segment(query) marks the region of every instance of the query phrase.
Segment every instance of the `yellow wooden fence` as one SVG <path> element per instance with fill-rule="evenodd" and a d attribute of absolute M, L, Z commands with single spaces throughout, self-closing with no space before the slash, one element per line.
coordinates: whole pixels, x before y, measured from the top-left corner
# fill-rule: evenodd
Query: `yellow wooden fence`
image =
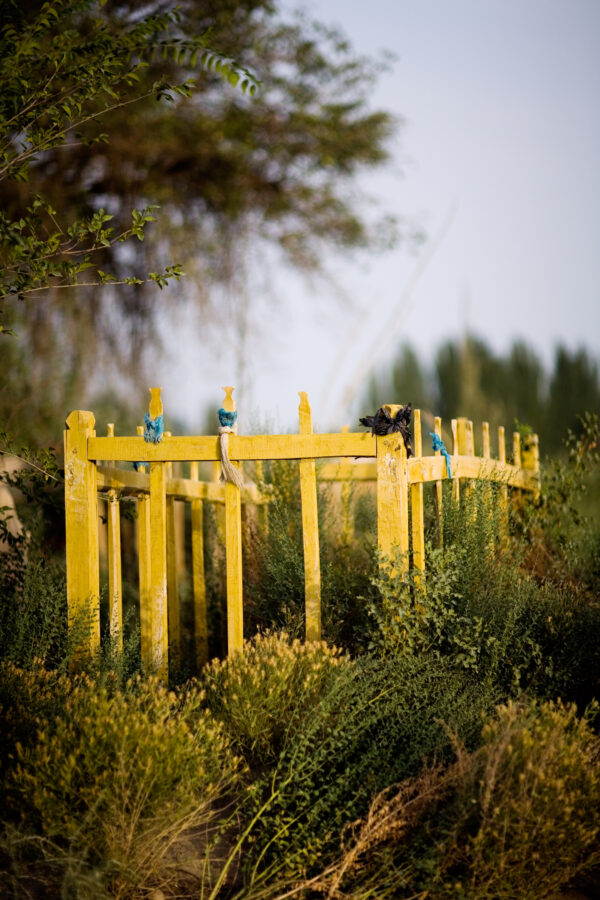
<path fill-rule="evenodd" d="M 138 499 L 138 559 L 142 661 L 166 676 L 169 658 L 176 660 L 180 653 L 180 622 L 175 505 L 177 501 L 191 503 L 191 567 L 197 664 L 202 665 L 207 659 L 206 591 L 204 582 L 203 503 L 207 501 L 224 504 L 228 653 L 241 649 L 243 639 L 242 502 L 261 504 L 270 500 L 252 484 L 240 490 L 235 484 L 198 481 L 198 463 L 220 461 L 220 448 L 218 436 L 172 436 L 166 432 L 160 444 L 145 443 L 141 426 L 136 436 L 116 436 L 111 425 L 105 438 L 96 436 L 94 415 L 88 411 L 74 411 L 67 417 L 65 436 L 65 473 L 67 586 L 69 618 L 73 623 L 85 609 L 92 612 L 91 644 L 83 649 L 94 652 L 100 643 L 98 505 L 98 491 L 106 497 L 110 629 L 119 639 L 122 623 L 121 555 L 119 498 L 124 495 Z M 367 433 L 314 434 L 308 396 L 300 393 L 299 434 L 247 436 L 229 435 L 229 458 L 239 466 L 246 461 L 291 460 L 299 461 L 305 576 L 306 640 L 321 638 L 321 588 L 316 459 L 330 460 L 320 468 L 319 479 L 342 482 L 348 520 L 348 486 L 353 482 L 376 481 L 378 547 L 384 556 L 398 555 L 408 569 L 410 552 L 418 584 L 425 572 L 424 503 L 423 488 L 427 482 L 435 486 L 437 521 L 442 535 L 442 481 L 447 480 L 446 461 L 439 453 L 423 456 L 420 409 L 413 412 L 414 457 L 407 459 L 405 444 L 398 433 L 377 437 Z M 513 435 L 512 463 L 507 463 L 504 428 L 497 429 L 497 459 L 491 456 L 489 425 L 482 423 L 482 456 L 475 456 L 473 423 L 464 417 L 452 421 L 452 497 L 459 498 L 462 483 L 481 479 L 500 483 L 499 502 L 507 521 L 509 487 L 536 494 L 539 490 L 539 456 L 537 435 L 531 435 L 522 449 L 518 432 Z M 190 462 L 190 478 L 173 477 L 172 463 Z M 117 462 L 142 463 L 150 472 L 125 470 L 114 466 Z M 434 432 L 442 436 L 442 420 L 435 418 Z M 399 406 L 388 405 L 392 415 Z"/>

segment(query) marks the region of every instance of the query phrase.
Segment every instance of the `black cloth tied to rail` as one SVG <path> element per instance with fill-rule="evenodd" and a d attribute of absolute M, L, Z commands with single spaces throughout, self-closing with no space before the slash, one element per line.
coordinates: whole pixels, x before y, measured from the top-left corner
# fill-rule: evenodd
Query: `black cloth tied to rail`
<path fill-rule="evenodd" d="M 380 407 L 373 416 L 367 416 L 359 419 L 360 424 L 371 429 L 372 435 L 385 435 L 399 432 L 402 436 L 406 449 L 408 458 L 413 455 L 411 434 L 409 429 L 410 419 L 412 412 L 412 403 L 406 405 L 401 407 L 393 417 L 389 415 L 383 407 Z"/>

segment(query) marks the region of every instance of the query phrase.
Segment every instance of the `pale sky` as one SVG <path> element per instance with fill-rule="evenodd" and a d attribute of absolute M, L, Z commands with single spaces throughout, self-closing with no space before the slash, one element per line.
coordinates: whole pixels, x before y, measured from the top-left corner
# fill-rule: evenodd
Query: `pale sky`
<path fill-rule="evenodd" d="M 379 209 L 422 224 L 428 239 L 417 255 L 401 247 L 385 255 L 328 260 L 338 289 L 308 283 L 284 270 L 269 273 L 271 299 L 263 304 L 248 351 L 248 376 L 236 387 L 241 430 L 259 421 L 272 431 L 296 428 L 299 389 L 308 391 L 318 431 L 337 427 L 356 413 L 351 402 L 368 378 L 370 363 L 392 357 L 396 345 L 409 340 L 426 362 L 444 339 L 460 337 L 466 327 L 501 352 L 517 337 L 528 340 L 547 361 L 559 340 L 571 348 L 584 345 L 600 358 L 600 0 L 373 0 L 361 4 L 340 0 L 318 0 L 307 7 L 320 21 L 341 26 L 357 52 L 371 54 L 385 48 L 397 56 L 391 71 L 381 77 L 371 103 L 402 117 L 405 124 L 391 146 L 393 161 L 385 171 L 361 179 L 362 188 L 379 203 Z M 156 383 L 163 383 L 165 406 L 195 426 L 206 403 L 221 400 L 220 385 L 235 383 L 240 373 L 233 353 L 224 341 L 217 352 L 181 323 L 172 338 L 176 350 L 158 367 Z M 383 398 L 381 402 L 403 402 L 410 398 Z"/>

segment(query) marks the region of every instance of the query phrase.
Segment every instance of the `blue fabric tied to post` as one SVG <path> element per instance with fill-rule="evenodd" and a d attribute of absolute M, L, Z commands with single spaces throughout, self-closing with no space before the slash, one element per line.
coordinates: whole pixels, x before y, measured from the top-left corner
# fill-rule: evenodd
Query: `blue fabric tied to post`
<path fill-rule="evenodd" d="M 442 439 L 437 435 L 437 434 L 429 432 L 429 433 L 433 440 L 432 445 L 432 449 L 435 451 L 440 451 L 445 458 L 448 477 L 451 478 L 451 465 L 450 456 L 448 452 Z"/>
<path fill-rule="evenodd" d="M 223 408 L 218 409 L 218 416 L 221 427 L 228 428 L 232 428 L 236 422 L 237 418 L 237 411 L 227 411 Z"/>
<path fill-rule="evenodd" d="M 157 444 L 161 441 L 164 433 L 164 420 L 162 414 L 153 419 L 150 417 L 149 413 L 145 413 L 144 418 L 144 442 Z"/>

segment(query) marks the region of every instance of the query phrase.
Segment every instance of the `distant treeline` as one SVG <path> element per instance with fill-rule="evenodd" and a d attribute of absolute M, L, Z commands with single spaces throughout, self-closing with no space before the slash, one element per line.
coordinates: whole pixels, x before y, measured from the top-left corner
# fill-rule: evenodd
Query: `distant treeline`
<path fill-rule="evenodd" d="M 496 355 L 485 342 L 473 336 L 464 339 L 442 343 L 431 360 L 423 361 L 408 343 L 400 348 L 391 366 L 373 376 L 363 396 L 360 408 L 372 411 L 385 402 L 412 402 L 413 406 L 446 418 L 466 416 L 476 423 L 487 420 L 491 426 L 504 425 L 509 429 L 516 421 L 530 426 L 539 434 L 542 455 L 560 451 L 569 428 L 578 431 L 580 415 L 587 411 L 600 413 L 600 380 L 598 363 L 585 348 L 572 351 L 562 346 L 556 347 L 551 368 L 547 369 L 534 349 L 522 341 L 515 341 L 505 355 Z"/>

